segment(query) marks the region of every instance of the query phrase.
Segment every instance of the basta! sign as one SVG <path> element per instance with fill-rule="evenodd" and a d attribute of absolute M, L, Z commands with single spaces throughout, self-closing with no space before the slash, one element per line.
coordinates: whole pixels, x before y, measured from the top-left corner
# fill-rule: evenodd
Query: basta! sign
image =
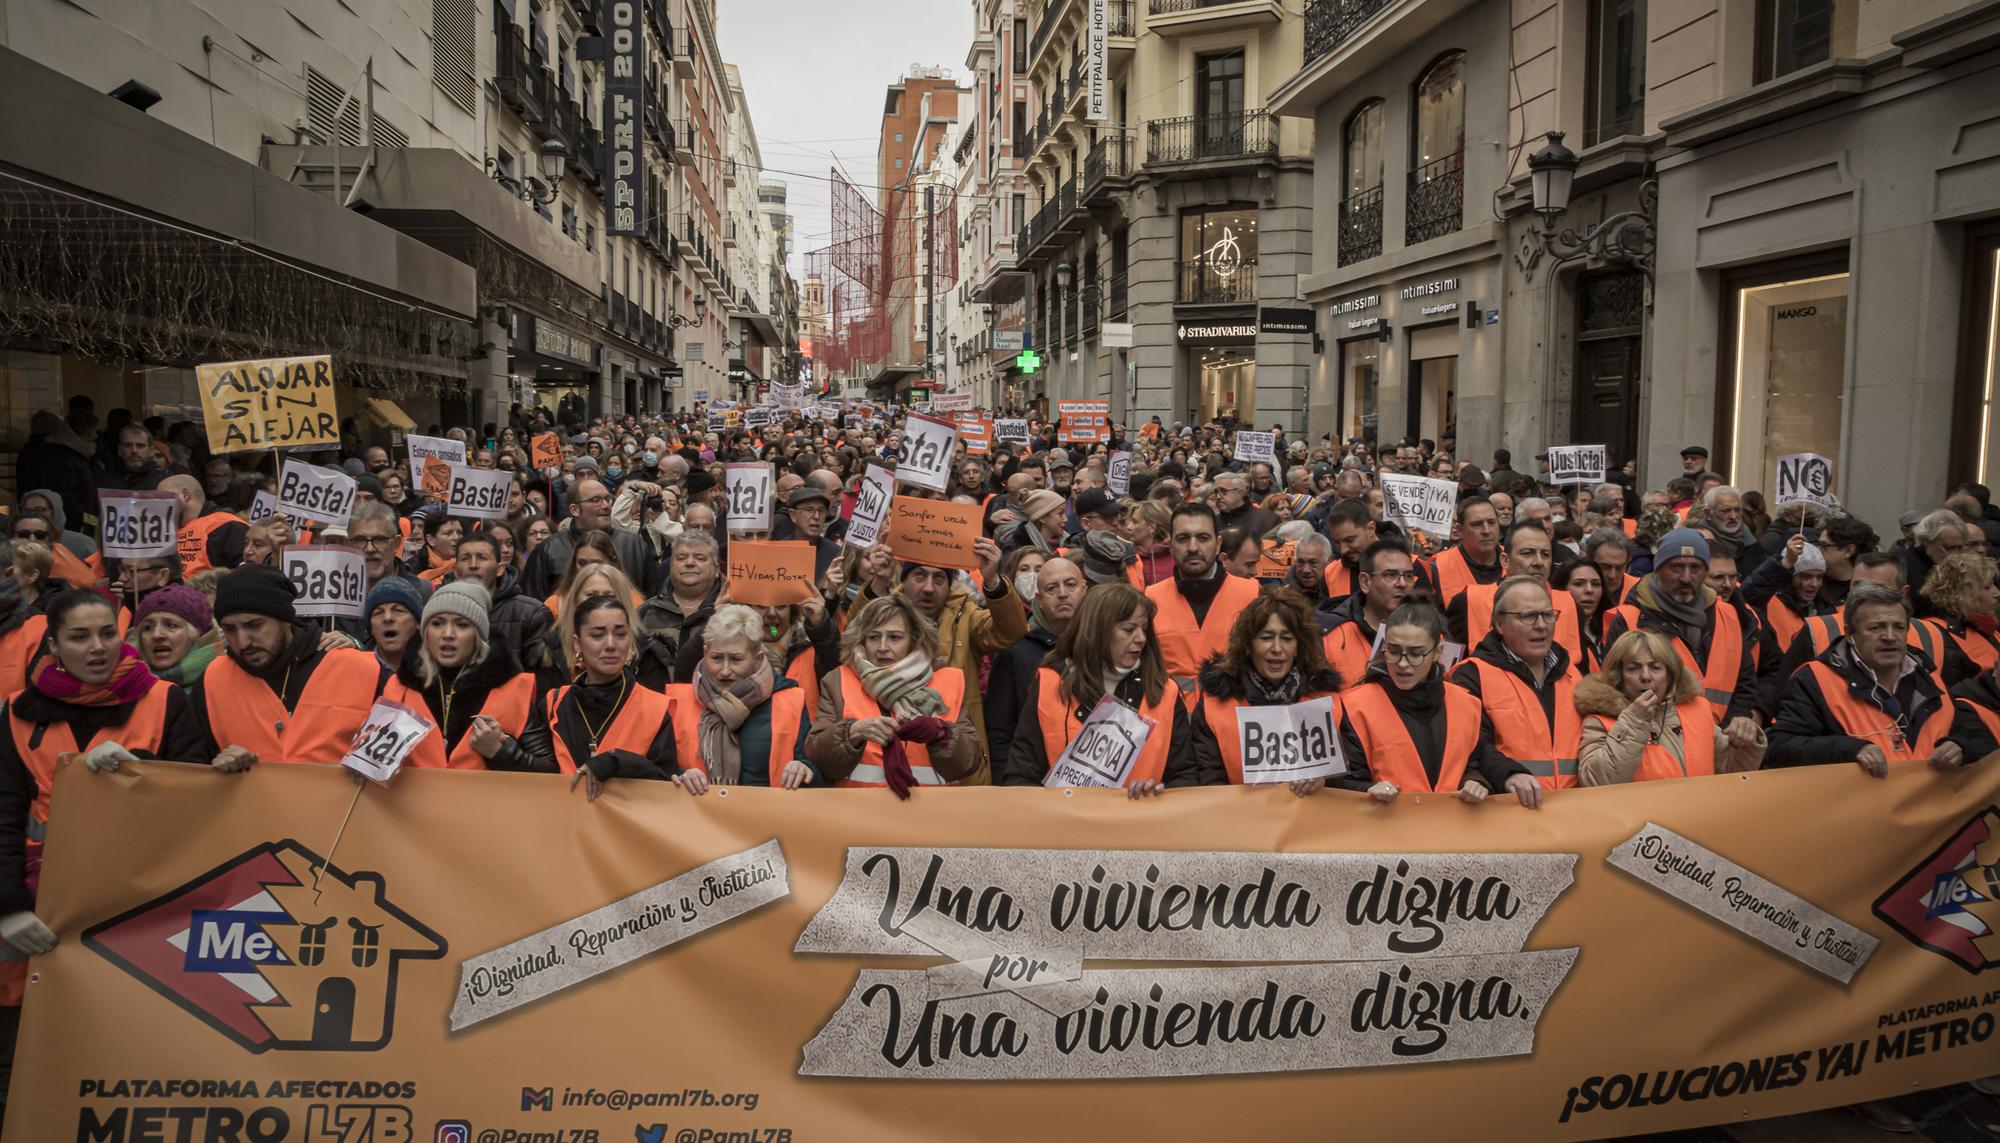
<path fill-rule="evenodd" d="M 331 354 L 197 365 L 196 378 L 211 452 L 222 453 L 290 447 L 333 448 L 340 444 Z"/>

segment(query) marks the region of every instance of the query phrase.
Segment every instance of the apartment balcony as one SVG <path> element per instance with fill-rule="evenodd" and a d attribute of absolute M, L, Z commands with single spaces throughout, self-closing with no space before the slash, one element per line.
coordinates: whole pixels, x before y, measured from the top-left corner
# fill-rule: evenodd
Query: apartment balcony
<path fill-rule="evenodd" d="M 686 80 L 695 78 L 693 36 L 688 28 L 672 29 L 663 38 L 663 48 L 677 77 Z"/>
<path fill-rule="evenodd" d="M 600 7 L 598 0 L 567 0 L 568 6 L 586 33 L 593 35 L 601 35 L 601 29 L 599 21 Z"/>
<path fill-rule="evenodd" d="M 1283 83 L 1269 98 L 1270 109 L 1279 116 L 1311 118 L 1320 105 L 1341 96 L 1343 89 L 1412 47 L 1429 34 L 1470 8 L 1475 0 L 1305 0 L 1301 70 Z"/>
<path fill-rule="evenodd" d="M 1148 122 L 1146 165 L 1152 167 L 1175 165 L 1223 164 L 1274 157 L 1277 153 L 1278 129 L 1276 116 L 1263 109 L 1252 109 L 1236 115 L 1189 116 Z"/>
<path fill-rule="evenodd" d="M 1377 186 L 1348 197 L 1340 203 L 1338 215 L 1338 265 L 1344 267 L 1382 254 L 1383 203 L 1383 187 Z"/>
<path fill-rule="evenodd" d="M 1110 0 L 1108 7 L 1108 35 L 1114 42 L 1110 46 L 1114 51 L 1122 48 L 1131 51 L 1133 44 L 1120 44 L 1115 41 L 1122 39 L 1131 40 L 1135 35 L 1134 5 L 1136 0 Z"/>
<path fill-rule="evenodd" d="M 1029 63 L 1031 70 L 1039 60 L 1042 52 L 1057 29 L 1061 27 L 1069 10 L 1078 0 L 1053 0 L 1033 32 L 1030 40 Z"/>
<path fill-rule="evenodd" d="M 1083 201 L 1085 205 L 1108 201 L 1111 191 L 1128 182 L 1132 175 L 1132 137 L 1121 132 L 1101 136 L 1086 156 L 1082 178 Z"/>
<path fill-rule="evenodd" d="M 1406 220 L 1405 246 L 1411 246 L 1458 231 L 1463 225 L 1463 151 L 1442 157 L 1409 173 L 1405 208 Z"/>
<path fill-rule="evenodd" d="M 1164 36 L 1198 34 L 1242 28 L 1259 28 L 1279 24 L 1285 16 L 1285 6 L 1278 0 L 1147 0 L 1149 15 L 1148 30 Z"/>
<path fill-rule="evenodd" d="M 516 32 L 503 30 L 497 34 L 497 57 L 495 87 L 502 102 L 524 118 L 539 120 L 545 110 L 544 101 L 545 89 L 541 81 L 542 70 L 536 63 L 525 38 Z"/>
<path fill-rule="evenodd" d="M 1191 305 L 1224 305 L 1254 303 L 1258 300 L 1256 259 L 1225 262 L 1203 259 L 1176 263 L 1176 304 Z"/>

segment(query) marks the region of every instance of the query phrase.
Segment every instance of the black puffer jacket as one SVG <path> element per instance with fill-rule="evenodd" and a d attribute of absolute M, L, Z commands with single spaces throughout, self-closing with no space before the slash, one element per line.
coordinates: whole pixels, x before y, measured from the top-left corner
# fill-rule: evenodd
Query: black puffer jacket
<path fill-rule="evenodd" d="M 517 668 L 544 674 L 555 665 L 543 640 L 553 627 L 553 617 L 544 603 L 525 594 L 521 589 L 517 574 L 510 569 L 504 572 L 497 585 L 489 610 L 491 641 L 496 647 L 505 645 L 518 662 Z"/>
<path fill-rule="evenodd" d="M 417 653 L 407 654 L 395 677 L 412 693 L 420 696 L 431 720 L 442 726 L 447 756 L 462 741 L 493 690 L 524 673 L 513 647 L 502 641 L 496 629 L 485 660 L 461 670 L 455 678 L 446 676 L 450 700 L 448 720 L 445 716 L 442 689 L 437 681 L 426 685 L 419 674 Z M 490 770 L 553 773 L 558 770 L 546 720 L 534 714 L 542 701 L 542 688 L 538 685 L 526 724 L 519 738 L 509 736 L 487 764 Z"/>

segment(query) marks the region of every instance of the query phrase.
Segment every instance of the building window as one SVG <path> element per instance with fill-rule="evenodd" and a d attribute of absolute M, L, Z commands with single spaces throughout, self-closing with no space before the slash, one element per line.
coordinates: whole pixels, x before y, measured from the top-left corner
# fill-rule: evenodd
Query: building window
<path fill-rule="evenodd" d="M 1182 214 L 1180 250 L 1176 302 L 1186 304 L 1224 304 L 1254 302 L 1257 297 L 1258 214 L 1256 206 L 1247 203 L 1193 209 Z"/>
<path fill-rule="evenodd" d="M 1012 128 L 1010 139 L 1017 147 L 1026 140 L 1027 132 L 1027 105 L 1025 100 L 1018 100 L 1013 103 Z"/>
<path fill-rule="evenodd" d="M 1231 154 L 1241 153 L 1244 145 L 1244 110 L 1245 60 L 1242 50 L 1198 56 L 1195 62 L 1197 131 L 1202 155 Z"/>
<path fill-rule="evenodd" d="M 1351 115 L 1344 129 L 1343 148 L 1345 179 L 1339 210 L 1338 264 L 1346 265 L 1380 255 L 1382 248 L 1382 222 L 1384 162 L 1384 101 L 1377 99 L 1365 103 Z"/>
<path fill-rule="evenodd" d="M 1420 76 L 1413 90 L 1412 157 L 1406 206 L 1406 245 L 1414 245 L 1455 231 L 1461 227 L 1463 188 L 1464 95 L 1464 52 L 1451 52 L 1439 58 Z"/>
<path fill-rule="evenodd" d="M 1760 83 L 1835 57 L 1849 57 L 1854 54 L 1858 0 L 1759 0 L 1757 11 L 1757 51 L 1755 81 Z"/>
<path fill-rule="evenodd" d="M 2000 402 L 2000 226 L 1991 224 L 1976 229 L 1970 240 L 1964 312 L 1965 335 L 1958 406 L 1962 413 L 1954 419 L 1954 481 L 1968 479 L 1991 485 L 2000 469 L 1994 458 L 2000 450 L 2000 432 L 1996 432 L 1995 414 Z"/>
<path fill-rule="evenodd" d="M 1012 43 L 1013 71 L 1017 75 L 1026 73 L 1028 69 L 1029 41 L 1027 30 L 1027 20 L 1017 18 L 1013 23 Z"/>
<path fill-rule="evenodd" d="M 1804 452 L 1839 458 L 1845 387 L 1845 357 L 1849 280 L 1843 257 L 1840 261 L 1733 277 L 1725 302 L 1723 344 L 1734 380 L 1724 402 L 1718 402 L 1719 438 L 1730 442 L 1727 474 L 1752 483 L 1756 475 L 1774 469 L 1777 457 Z"/>
<path fill-rule="evenodd" d="M 1586 82 L 1589 118 L 1585 135 L 1586 146 L 1623 135 L 1638 135 L 1644 132 L 1646 0 L 1592 0 L 1589 11 L 1591 50 L 1587 60 Z"/>
<path fill-rule="evenodd" d="M 1340 432 L 1345 439 L 1362 438 L 1372 443 L 1378 439 L 1379 417 L 1377 411 L 1380 340 L 1371 332 L 1368 336 L 1340 341 Z"/>

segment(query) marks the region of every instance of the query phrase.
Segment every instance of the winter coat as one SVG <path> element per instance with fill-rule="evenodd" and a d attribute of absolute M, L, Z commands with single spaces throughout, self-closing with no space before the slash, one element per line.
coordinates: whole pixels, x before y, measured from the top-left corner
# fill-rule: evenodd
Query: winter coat
<path fill-rule="evenodd" d="M 511 647 L 510 658 L 516 659 L 516 669 L 546 674 L 559 665 L 548 653 L 545 638 L 553 628 L 553 617 L 543 602 L 521 591 L 518 575 L 511 569 L 503 571 L 489 606 L 490 644 Z"/>
<path fill-rule="evenodd" d="M 1682 723 L 1675 705 L 1663 702 L 1650 721 L 1642 720 L 1622 691 L 1604 675 L 1594 674 L 1580 681 L 1574 693 L 1574 703 L 1581 716 L 1599 715 L 1615 721 L 1608 729 L 1589 717 L 1583 718 L 1578 756 L 1580 784 L 1587 787 L 1632 782 L 1648 745 L 1659 744 L 1677 761 L 1685 763 Z M 1734 747 L 1718 725 L 1713 727 L 1716 773 L 1750 771 L 1761 767 L 1769 743 L 1761 727 L 1754 745 L 1740 750 Z"/>
<path fill-rule="evenodd" d="M 1002 579 L 991 585 L 984 607 L 976 603 L 963 587 L 953 587 L 937 616 L 942 663 L 963 670 L 968 681 L 966 703 L 972 723 L 981 730 L 982 762 L 976 773 L 961 784 L 990 785 L 993 755 L 985 747 L 986 725 L 983 700 L 977 682 L 983 657 L 1003 650 L 1020 640 L 1027 632 L 1027 618 L 1021 599 Z M 875 596 L 873 583 L 865 587 L 858 598 L 863 605 Z"/>
<path fill-rule="evenodd" d="M 62 501 L 66 519 L 80 521 L 100 515 L 96 471 L 80 439 L 53 414 L 37 414 L 34 420 L 35 431 L 21 449 L 16 460 L 16 487 L 42 489 L 55 492 Z"/>
<path fill-rule="evenodd" d="M 1849 734 L 1828 705 L 1815 672 L 1802 668 L 1788 680 L 1778 714 L 1770 729 L 1768 763 L 1772 767 L 1852 763 L 1869 741 Z M 1941 690 L 1931 662 L 1920 650 L 1908 650 L 1906 664 L 1914 659 L 1914 668 L 1899 680 L 1899 692 L 1907 690 L 1908 700 L 1883 694 L 1872 672 L 1856 658 L 1852 643 L 1844 636 L 1816 660 L 1835 670 L 1847 684 L 1850 698 L 1887 712 L 1891 703 L 1902 711 L 1894 717 L 1906 737 L 1912 738 L 1950 697 Z"/>
<path fill-rule="evenodd" d="M 842 672 L 835 668 L 821 679 L 820 704 L 803 744 L 803 756 L 818 768 L 825 783 L 836 784 L 849 776 L 861 759 L 867 744 L 855 745 L 848 736 L 855 717 L 849 714 L 843 689 Z M 963 700 L 948 742 L 928 747 L 930 764 L 940 778 L 956 782 L 973 773 L 979 764 L 981 747 L 979 733 L 968 717 L 970 702 Z M 976 679 L 968 679 L 965 694 L 967 701 L 977 692 Z"/>
<path fill-rule="evenodd" d="M 993 763 L 994 785 L 1039 787 L 1044 784 L 1055 761 L 1048 753 L 1039 715 L 1039 681 L 1032 677 L 1022 699 L 1020 718 L 1015 727 L 1008 756 Z M 1155 726 L 1151 732 L 1171 734 L 1163 775 L 1190 774 L 1196 769 L 1190 757 L 1191 745 L 1187 707 L 1184 702 L 1173 702 L 1170 727 Z M 1136 709 L 1143 707 L 1144 693 L 1137 671 L 1122 680 L 1115 696 Z M 1073 706 L 1072 713 L 1079 726 L 1088 718 L 1090 710 Z M 1060 676 L 1067 664 L 1060 660 L 1048 664 L 1048 669 Z"/>
<path fill-rule="evenodd" d="M 1031 623 L 1024 637 L 994 655 L 991 661 L 983 703 L 986 726 L 986 740 L 990 757 L 1005 760 L 1009 755 L 1013 734 L 1020 717 L 1022 703 L 1031 700 L 1034 694 L 1036 672 L 1059 638 L 1038 624 Z"/>
<path fill-rule="evenodd" d="M 395 676 L 408 692 L 421 698 L 429 718 L 443 729 L 445 755 L 455 750 L 471 728 L 474 717 L 480 713 L 492 691 L 525 673 L 512 647 L 498 638 L 489 643 L 486 659 L 461 671 L 451 688 L 450 719 L 445 719 L 439 682 L 424 683 L 418 670 L 419 653 L 406 654 Z M 508 736 L 496 754 L 485 762 L 489 770 L 552 773 L 558 770 L 546 720 L 535 716 L 534 711 L 543 704 L 539 685 L 520 738 Z"/>
<path fill-rule="evenodd" d="M 681 651 L 691 636 L 698 647 L 701 632 L 714 610 L 721 583 L 720 579 L 710 588 L 704 600 L 691 612 L 685 612 L 665 584 L 659 594 L 646 598 L 637 610 L 641 631 L 637 665 L 641 684 L 660 690 L 672 682 L 690 681 L 679 677 L 676 665 Z"/>

